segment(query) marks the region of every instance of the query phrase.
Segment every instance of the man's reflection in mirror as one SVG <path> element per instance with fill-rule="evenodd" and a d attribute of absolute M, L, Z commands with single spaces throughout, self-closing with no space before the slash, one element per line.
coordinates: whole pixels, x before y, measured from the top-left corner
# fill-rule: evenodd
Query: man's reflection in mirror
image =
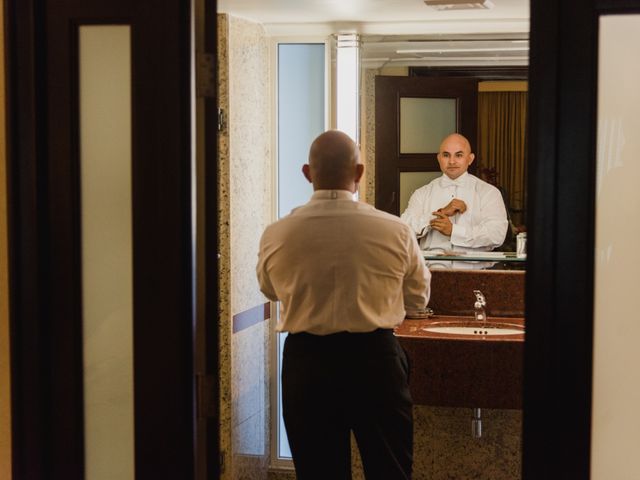
<path fill-rule="evenodd" d="M 468 140 L 462 135 L 455 133 L 445 137 L 440 146 L 437 158 L 443 175 L 416 190 L 410 197 L 408 205 L 401 218 L 409 224 L 417 235 L 421 249 L 433 254 L 441 253 L 449 255 L 491 251 L 501 246 L 505 240 L 509 224 L 505 204 L 500 190 L 493 185 L 467 172 L 475 157 Z M 468 269 L 489 267 L 492 262 L 448 261 L 430 260 L 428 264 L 430 268 L 457 268 Z"/>

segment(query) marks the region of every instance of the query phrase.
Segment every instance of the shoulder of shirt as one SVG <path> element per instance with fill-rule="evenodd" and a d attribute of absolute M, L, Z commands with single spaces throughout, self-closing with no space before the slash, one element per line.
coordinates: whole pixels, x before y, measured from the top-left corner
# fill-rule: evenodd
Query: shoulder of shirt
<path fill-rule="evenodd" d="M 416 189 L 412 194 L 412 195 L 417 194 L 425 194 L 429 192 L 431 190 L 437 185 L 439 185 L 439 181 L 440 177 L 437 177 L 428 183 Z"/>
<path fill-rule="evenodd" d="M 479 188 L 487 190 L 494 190 L 499 193 L 500 193 L 499 189 L 493 185 L 471 174 L 468 174 L 469 178 L 474 184 L 476 189 Z"/>
<path fill-rule="evenodd" d="M 361 202 L 355 202 L 359 207 L 350 211 L 354 214 L 361 214 L 394 223 L 409 228 L 409 226 L 397 216 L 376 208 L 368 203 L 360 201 Z M 268 229 L 287 223 L 295 218 L 299 214 L 303 214 L 305 211 L 308 204 L 304 204 L 295 208 L 288 214 L 273 222 L 266 227 Z"/>
<path fill-rule="evenodd" d="M 272 222 L 265 227 L 265 233 L 286 223 L 287 223 L 297 210 L 298 210 L 303 206 L 301 206 L 293 208 L 289 213 L 282 217 Z"/>
<path fill-rule="evenodd" d="M 289 213 L 283 216 L 279 219 L 270 224 L 273 225 L 280 223 L 289 219 L 304 210 L 304 209 L 310 204 L 306 203 L 293 208 L 292 209 Z"/>

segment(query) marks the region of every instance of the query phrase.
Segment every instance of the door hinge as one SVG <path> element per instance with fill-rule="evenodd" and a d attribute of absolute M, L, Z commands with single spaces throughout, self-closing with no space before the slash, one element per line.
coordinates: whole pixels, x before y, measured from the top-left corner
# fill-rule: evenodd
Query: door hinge
<path fill-rule="evenodd" d="M 213 55 L 208 53 L 196 53 L 196 96 L 199 98 L 216 98 L 215 59 Z"/>
<path fill-rule="evenodd" d="M 206 375 L 198 374 L 196 377 L 196 390 L 197 400 L 196 405 L 197 413 L 197 418 L 217 418 L 218 416 L 219 408 L 217 394 L 217 387 L 216 378 L 212 375 Z"/>
<path fill-rule="evenodd" d="M 226 122 L 225 113 L 223 109 L 222 108 L 218 108 L 218 124 L 217 126 L 218 132 L 222 132 L 225 128 L 226 126 Z"/>

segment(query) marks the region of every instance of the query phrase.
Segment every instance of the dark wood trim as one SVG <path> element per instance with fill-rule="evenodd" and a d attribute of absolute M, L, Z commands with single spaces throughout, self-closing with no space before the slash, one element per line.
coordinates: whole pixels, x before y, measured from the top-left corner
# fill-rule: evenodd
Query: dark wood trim
<path fill-rule="evenodd" d="M 133 210 L 134 296 L 134 373 L 136 478 L 192 478 L 194 473 L 194 454 L 195 382 L 193 366 L 193 270 L 191 208 L 191 189 L 190 2 L 174 1 L 159 3 L 150 0 L 136 3 L 135 23 L 132 29 L 133 167 L 132 172 Z"/>
<path fill-rule="evenodd" d="M 46 52 L 39 46 L 46 43 L 46 10 L 40 1 L 7 2 L 8 139 L 9 214 L 11 302 L 13 464 L 14 478 L 82 478 L 84 467 L 84 448 L 81 331 L 80 322 L 78 245 L 75 241 L 77 229 L 73 219 L 77 209 L 75 191 L 69 183 L 51 182 L 58 168 L 69 170 L 70 164 L 61 165 L 52 163 L 49 154 L 49 132 Z M 73 183 L 74 174 L 64 176 Z"/>
<path fill-rule="evenodd" d="M 46 478 L 72 480 L 84 478 L 84 438 L 80 258 L 77 67 L 75 30 L 78 24 L 123 23 L 123 19 L 132 25 L 133 172 L 135 461 L 136 478 L 193 478 L 194 451 L 193 286 L 191 203 L 191 81 L 191 2 L 139 0 L 85 1 L 7 0 L 6 4 L 7 59 L 9 230 L 11 302 L 12 443 L 14 479 Z"/>
<path fill-rule="evenodd" d="M 68 478 L 80 478 L 84 473 L 84 406 L 82 334 L 82 298 L 79 158 L 77 144 L 77 124 L 73 120 L 74 110 L 78 105 L 76 98 L 77 86 L 75 60 L 77 48 L 77 42 L 63 16 L 52 15 L 51 5 L 45 5 L 43 12 L 47 46 L 44 70 L 46 76 L 45 99 L 41 113 L 44 119 L 43 134 L 46 142 L 40 159 L 46 167 L 47 185 L 46 227 L 49 232 L 47 243 L 50 273 L 45 280 L 51 300 L 47 305 L 51 336 L 52 362 L 55 367 L 52 371 L 52 403 L 57 405 L 52 421 L 52 438 L 65 429 L 69 431 L 70 448 L 58 442 L 52 442 L 52 462 L 56 479 L 59 472 L 67 472 Z M 64 38 L 55 33 L 59 28 L 65 33 Z"/>
<path fill-rule="evenodd" d="M 543 478 L 562 478 L 560 474 L 554 475 L 551 461 L 545 461 L 547 450 L 545 442 L 553 442 L 553 430 L 549 424 L 553 421 L 544 416 L 554 411 L 553 391 L 547 380 L 552 374 L 553 325 L 551 309 L 556 300 L 556 279 L 554 274 L 557 257 L 554 249 L 544 248 L 554 244 L 556 219 L 555 201 L 557 184 L 555 163 L 556 159 L 555 144 L 557 140 L 556 104 L 559 55 L 556 49 L 559 37 L 558 18 L 558 4 L 550 2 L 532 5 L 531 13 L 529 103 L 529 146 L 527 172 L 528 209 L 527 262 L 525 298 L 527 325 L 525 342 L 523 404 L 523 480 L 533 480 Z M 540 315 L 540 320 L 533 321 L 534 315 Z"/>
<path fill-rule="evenodd" d="M 597 80 L 597 19 L 591 3 L 578 0 L 562 2 L 542 1 L 532 3 L 531 18 L 530 94 L 529 195 L 528 215 L 529 221 L 526 297 L 527 335 L 526 339 L 523 432 L 523 479 L 555 478 L 590 478 L 593 303 L 595 161 Z"/>
<path fill-rule="evenodd" d="M 196 480 L 202 480 L 220 477 L 223 467 L 220 434 L 221 419 L 220 410 L 220 347 L 219 314 L 219 281 L 218 194 L 218 137 L 216 133 L 218 125 L 217 82 L 213 96 L 208 96 L 203 99 L 204 109 L 204 153 L 201 165 L 198 165 L 199 182 L 197 187 L 202 187 L 198 197 L 198 219 L 200 236 L 196 253 L 197 297 L 196 347 L 194 356 L 196 373 L 208 379 L 209 393 L 212 403 L 209 410 L 212 414 L 204 416 L 200 411 L 196 419 Z M 213 79 L 218 77 L 217 61 L 218 39 L 216 1 L 202 0 L 201 4 L 204 11 L 204 23 L 203 27 L 204 51 L 213 56 L 214 66 Z"/>
<path fill-rule="evenodd" d="M 399 158 L 397 164 L 399 168 L 399 171 L 404 172 L 418 171 L 437 172 L 441 170 L 438 162 L 436 152 L 431 154 L 411 155 L 404 155 Z"/>
<path fill-rule="evenodd" d="M 51 455 L 48 449 L 54 405 L 50 403 L 52 378 L 48 366 L 51 353 L 49 338 L 50 325 L 46 317 L 48 300 L 46 283 L 42 280 L 47 271 L 47 233 L 44 228 L 47 191 L 45 167 L 36 161 L 44 149 L 42 116 L 44 83 L 43 60 L 44 51 L 35 47 L 43 43 L 43 12 L 38 3 L 31 0 L 5 2 L 7 134 L 7 169 L 10 303 L 11 364 L 12 388 L 12 469 L 14 478 L 45 478 L 50 472 Z M 76 442 L 72 433 L 64 439 L 72 449 Z"/>
<path fill-rule="evenodd" d="M 640 6 L 637 0 L 596 0 L 594 3 L 598 14 L 627 14 L 640 13 Z"/>
<path fill-rule="evenodd" d="M 478 66 L 442 67 L 434 66 L 432 67 L 409 67 L 409 71 L 408 75 L 411 77 L 471 77 L 480 80 L 527 80 L 529 75 L 529 68 L 526 66 Z"/>
<path fill-rule="evenodd" d="M 269 319 L 271 315 L 271 302 L 265 303 L 239 313 L 233 316 L 232 321 L 232 332 L 237 333 L 252 326 Z"/>

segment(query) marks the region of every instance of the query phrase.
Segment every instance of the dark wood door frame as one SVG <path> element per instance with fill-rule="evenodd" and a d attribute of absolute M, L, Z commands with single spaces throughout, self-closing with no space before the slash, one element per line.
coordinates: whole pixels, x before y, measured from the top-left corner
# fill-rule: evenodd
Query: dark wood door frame
<path fill-rule="evenodd" d="M 205 54 L 213 66 L 207 91 L 200 92 L 204 119 L 202 129 L 196 132 L 204 136 L 198 144 L 203 144 L 204 151 L 197 169 L 198 209 L 196 253 L 196 325 L 194 366 L 197 380 L 198 410 L 196 418 L 196 463 L 195 480 L 205 480 L 219 478 L 224 467 L 224 459 L 221 454 L 220 435 L 220 377 L 219 287 L 218 196 L 218 132 L 217 45 L 218 39 L 216 1 L 200 0 L 199 9 L 203 19 L 196 19 L 196 25 L 201 25 L 204 51 L 199 52 L 200 45 L 195 46 L 197 52 Z"/>
<path fill-rule="evenodd" d="M 426 77 L 471 77 L 480 81 L 493 80 L 499 80 L 503 81 L 510 80 L 528 80 L 528 66 L 461 66 L 457 67 L 453 66 L 433 66 L 431 67 L 409 67 L 409 76 Z"/>
<path fill-rule="evenodd" d="M 395 215 L 399 214 L 400 172 L 423 171 L 440 171 L 436 153 L 404 154 L 400 152 L 400 97 L 456 98 L 456 131 L 466 135 L 472 146 L 476 144 L 477 130 L 477 80 L 473 78 L 434 78 L 377 76 L 375 80 L 376 116 L 375 136 L 376 152 L 375 168 L 376 172 L 376 207 Z M 470 171 L 474 171 L 476 164 L 472 164 Z"/>
<path fill-rule="evenodd" d="M 528 183 L 529 200 L 528 213 L 529 222 L 526 294 L 527 337 L 525 347 L 525 373 L 523 431 L 523 478 L 527 480 L 550 479 L 585 479 L 590 477 L 592 375 L 596 151 L 598 36 L 598 16 L 603 14 L 640 13 L 640 2 L 636 0 L 596 0 L 592 2 L 569 0 L 559 2 L 542 0 L 532 2 L 531 9 L 529 178 Z"/>
<path fill-rule="evenodd" d="M 137 478 L 192 478 L 194 466 L 193 283 L 191 223 L 191 161 L 190 2 L 139 0 L 80 1 L 10 0 L 6 2 L 7 46 L 9 229 L 11 304 L 10 320 L 11 336 L 13 465 L 14 479 L 84 479 L 84 459 L 79 200 L 77 122 L 76 56 L 74 52 L 74 24 L 127 23 L 132 25 L 133 222 L 134 276 L 134 362 L 135 464 Z"/>

